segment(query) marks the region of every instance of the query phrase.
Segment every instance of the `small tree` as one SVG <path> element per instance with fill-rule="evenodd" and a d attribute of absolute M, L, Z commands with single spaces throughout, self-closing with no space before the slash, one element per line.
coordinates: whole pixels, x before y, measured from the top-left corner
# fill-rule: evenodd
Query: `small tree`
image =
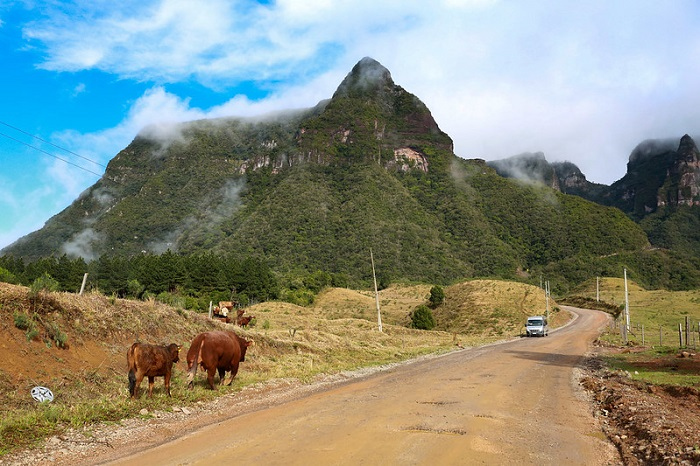
<path fill-rule="evenodd" d="M 12 284 L 16 284 L 19 282 L 18 281 L 15 275 L 6 269 L 2 267 L 0 267 L 0 282 L 3 282 Z"/>
<path fill-rule="evenodd" d="M 432 330 L 436 325 L 434 317 L 431 310 L 425 305 L 419 305 L 411 314 L 411 327 L 413 328 L 427 330 Z"/>
<path fill-rule="evenodd" d="M 430 307 L 434 309 L 443 303 L 445 299 L 444 289 L 441 286 L 437 285 L 431 288 L 429 301 L 430 303 Z"/>
<path fill-rule="evenodd" d="M 47 291 L 51 292 L 59 290 L 59 283 L 48 274 L 49 273 L 44 272 L 41 276 L 34 280 L 29 290 L 29 296 L 33 299 L 37 298 L 42 291 Z"/>
<path fill-rule="evenodd" d="M 141 298 L 145 290 L 145 286 L 141 285 L 137 279 L 131 279 L 127 281 L 127 296 L 138 299 Z"/>

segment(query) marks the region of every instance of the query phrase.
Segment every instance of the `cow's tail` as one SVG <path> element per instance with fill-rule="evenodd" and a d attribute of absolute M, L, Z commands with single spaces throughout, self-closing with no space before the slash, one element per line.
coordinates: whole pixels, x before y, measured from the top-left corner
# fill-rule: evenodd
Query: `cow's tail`
<path fill-rule="evenodd" d="M 136 344 L 133 344 L 127 352 L 127 363 L 129 372 L 128 373 L 129 391 L 131 396 L 133 397 L 135 389 L 136 381 L 136 363 L 135 350 Z"/>
<path fill-rule="evenodd" d="M 188 374 L 187 378 L 188 384 L 188 388 L 193 388 L 194 379 L 196 375 L 197 369 L 201 361 L 200 362 L 201 349 L 204 343 L 204 338 L 202 338 L 195 342 L 196 347 L 193 360 L 192 361 L 192 366 L 188 368 Z M 189 356 L 188 358 L 188 364 L 189 362 Z"/>

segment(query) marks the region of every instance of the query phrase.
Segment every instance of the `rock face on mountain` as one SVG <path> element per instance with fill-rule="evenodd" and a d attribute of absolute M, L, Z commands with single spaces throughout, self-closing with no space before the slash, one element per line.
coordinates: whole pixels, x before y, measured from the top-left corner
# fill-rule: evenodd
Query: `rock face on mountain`
<path fill-rule="evenodd" d="M 576 195 L 600 204 L 617 207 L 639 221 L 659 208 L 700 205 L 700 152 L 690 136 L 684 134 L 679 143 L 668 140 L 650 140 L 640 143 L 632 152 L 629 158 L 626 176 L 609 186 L 589 182 L 577 166 L 570 162 L 562 162 L 548 163 L 541 152 L 533 154 L 528 153 L 501 160 L 488 162 L 502 176 L 530 182 L 537 182 L 569 194 Z"/>
<path fill-rule="evenodd" d="M 659 191 L 657 202 L 657 207 L 686 205 L 689 206 L 700 205 L 700 152 L 692 138 L 686 134 L 681 140 L 674 160 L 669 168 L 663 184 Z"/>
<path fill-rule="evenodd" d="M 366 57 L 357 63 L 339 86 L 330 101 L 321 114 L 305 122 L 301 127 L 298 141 L 301 153 L 309 160 L 323 162 L 343 160 L 347 162 L 372 161 L 384 166 L 405 170 L 415 167 L 426 172 L 429 168 L 428 157 L 418 147 L 426 145 L 452 153 L 453 142 L 438 126 L 427 107 L 416 97 L 394 83 L 388 70 L 374 59 Z"/>
<path fill-rule="evenodd" d="M 376 61 L 366 57 L 355 65 L 330 99 L 308 109 L 279 113 L 262 118 L 227 118 L 148 127 L 110 161 L 103 177 L 61 213 L 48 220 L 42 229 L 23 238 L 1 252 L 30 260 L 60 254 L 98 260 L 103 256 L 130 256 L 171 251 L 183 254 L 216 253 L 238 258 L 262 259 L 280 274 L 319 270 L 344 275 L 357 282 L 371 277 L 367 259 L 371 247 L 379 274 L 392 278 L 443 283 L 472 276 L 514 277 L 534 267 L 578 257 L 616 257 L 616 253 L 639 251 L 649 243 L 643 231 L 621 212 L 535 185 L 518 183 L 503 178 L 481 160 L 463 160 L 454 155 L 451 138 L 441 130 L 426 106 L 416 97 L 394 83 L 388 70 Z M 545 169 L 541 177 L 548 185 L 561 188 L 561 181 L 539 153 L 529 157 L 534 168 Z"/>
<path fill-rule="evenodd" d="M 563 193 L 575 195 L 591 200 L 596 200 L 606 186 L 589 182 L 586 177 L 576 165 L 570 162 L 548 162 L 542 152 L 526 153 L 504 159 L 487 162 L 489 166 L 493 167 L 499 175 L 524 182 L 541 184 L 557 190 Z"/>
<path fill-rule="evenodd" d="M 668 141 L 644 141 L 632 153 L 628 162 L 626 176 L 611 185 L 596 201 L 619 208 L 639 220 L 661 208 L 698 205 L 700 201 L 700 176 L 699 155 L 695 142 L 690 136 L 684 135 L 675 147 Z"/>

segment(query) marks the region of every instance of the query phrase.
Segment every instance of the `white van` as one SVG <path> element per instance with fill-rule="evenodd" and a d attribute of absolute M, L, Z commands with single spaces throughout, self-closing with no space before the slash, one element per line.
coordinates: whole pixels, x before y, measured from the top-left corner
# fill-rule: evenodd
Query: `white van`
<path fill-rule="evenodd" d="M 538 336 L 542 337 L 548 335 L 548 328 L 547 319 L 542 316 L 531 316 L 527 318 L 526 327 L 526 336 L 530 337 L 534 336 Z"/>

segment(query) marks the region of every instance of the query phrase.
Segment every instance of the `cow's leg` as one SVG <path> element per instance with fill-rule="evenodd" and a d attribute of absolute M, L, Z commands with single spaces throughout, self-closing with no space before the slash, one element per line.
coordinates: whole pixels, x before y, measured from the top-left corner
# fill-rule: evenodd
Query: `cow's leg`
<path fill-rule="evenodd" d="M 239 363 L 237 362 L 232 364 L 232 368 L 230 378 L 226 384 L 228 386 L 232 385 L 233 379 L 237 373 L 239 367 Z"/>
<path fill-rule="evenodd" d="M 223 368 L 218 368 L 218 372 L 220 379 L 219 384 L 222 385 L 224 384 L 225 374 L 226 370 Z"/>
<path fill-rule="evenodd" d="M 132 398 L 138 398 L 138 394 L 140 386 L 141 383 L 145 375 L 142 371 L 137 371 L 136 373 L 136 377 L 134 391 Z"/>
<path fill-rule="evenodd" d="M 207 380 L 210 388 L 213 390 L 215 389 L 214 384 L 214 378 L 216 371 L 216 369 L 217 368 L 213 367 L 207 370 Z"/>
<path fill-rule="evenodd" d="M 154 376 L 150 376 L 148 377 L 149 385 L 149 398 L 153 396 L 152 395 L 154 384 L 155 377 Z"/>
<path fill-rule="evenodd" d="M 171 372 L 166 372 L 165 376 L 164 377 L 164 383 L 167 395 L 171 398 L 170 387 Z"/>

